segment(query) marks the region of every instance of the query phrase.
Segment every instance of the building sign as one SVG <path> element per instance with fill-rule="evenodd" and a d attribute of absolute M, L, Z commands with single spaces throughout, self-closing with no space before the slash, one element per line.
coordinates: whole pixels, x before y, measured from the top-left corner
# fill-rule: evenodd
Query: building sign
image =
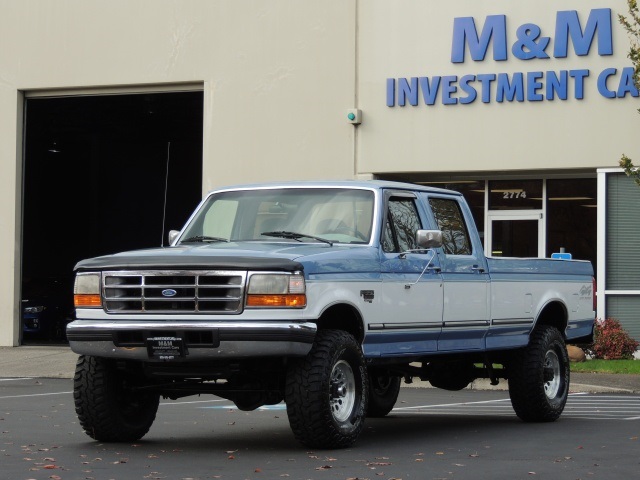
<path fill-rule="evenodd" d="M 388 78 L 386 85 L 386 104 L 390 107 L 412 105 L 432 105 L 439 103 L 446 105 L 469 104 L 479 100 L 484 103 L 499 102 L 530 102 L 575 99 L 581 100 L 593 91 L 606 98 L 638 97 L 639 93 L 633 81 L 634 68 L 630 66 L 621 68 L 612 67 L 593 72 L 587 68 L 563 70 L 531 70 L 508 73 L 489 73 L 398 78 Z M 585 24 L 581 22 L 576 10 L 557 11 L 554 37 L 544 36 L 541 26 L 531 23 L 526 23 L 518 27 L 513 38 L 508 37 L 506 15 L 488 15 L 479 31 L 473 17 L 456 17 L 453 23 L 451 62 L 455 64 L 464 64 L 469 58 L 475 62 L 483 62 L 488 55 L 496 62 L 506 61 L 511 58 L 525 62 L 545 61 L 551 58 L 565 58 L 572 53 L 582 58 L 590 55 L 607 56 L 613 55 L 612 13 L 610 8 L 591 9 Z"/>

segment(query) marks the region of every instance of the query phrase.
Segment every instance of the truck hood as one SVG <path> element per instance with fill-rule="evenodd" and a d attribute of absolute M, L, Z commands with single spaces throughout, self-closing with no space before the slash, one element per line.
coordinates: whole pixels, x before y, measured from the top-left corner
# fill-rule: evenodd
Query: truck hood
<path fill-rule="evenodd" d="M 332 246 L 325 244 L 290 242 L 239 242 L 187 245 L 130 251 L 78 261 L 74 269 L 78 271 L 124 269 L 180 269 L 187 268 L 202 269 L 292 271 L 304 271 L 307 275 L 320 273 L 357 272 L 370 272 L 379 271 L 379 263 L 376 249 L 363 245 L 356 246 L 336 244 Z"/>

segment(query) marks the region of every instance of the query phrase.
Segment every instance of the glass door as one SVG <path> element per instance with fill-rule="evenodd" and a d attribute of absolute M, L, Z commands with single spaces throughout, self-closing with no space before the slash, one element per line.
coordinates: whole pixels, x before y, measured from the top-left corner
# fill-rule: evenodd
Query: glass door
<path fill-rule="evenodd" d="M 486 230 L 485 255 L 496 257 L 538 257 L 542 258 L 545 256 L 544 227 L 543 216 L 541 212 L 516 212 L 512 211 L 506 212 L 488 212 L 488 226 Z"/>

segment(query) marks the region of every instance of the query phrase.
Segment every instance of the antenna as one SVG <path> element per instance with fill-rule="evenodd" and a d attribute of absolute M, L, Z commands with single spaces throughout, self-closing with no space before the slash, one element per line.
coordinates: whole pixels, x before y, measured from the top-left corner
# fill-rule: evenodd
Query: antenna
<path fill-rule="evenodd" d="M 170 156 L 170 142 L 167 142 L 167 147 L 166 170 L 164 191 L 164 202 L 163 209 L 162 226 L 161 247 L 165 246 L 164 245 L 165 224 L 166 216 L 167 198 L 168 184 L 169 170 Z"/>

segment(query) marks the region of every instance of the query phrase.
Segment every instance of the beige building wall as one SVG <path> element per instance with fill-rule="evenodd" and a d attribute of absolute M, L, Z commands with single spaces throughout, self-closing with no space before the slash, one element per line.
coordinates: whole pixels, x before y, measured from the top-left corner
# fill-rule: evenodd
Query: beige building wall
<path fill-rule="evenodd" d="M 627 57 L 629 40 L 616 15 L 627 13 L 626 1 L 622 0 L 547 0 L 515 2 L 509 0 L 444 2 L 368 0 L 359 3 L 359 103 L 365 119 L 358 132 L 359 173 L 412 172 L 526 171 L 565 168 L 591 168 L 615 165 L 623 152 L 636 158 L 640 157 L 640 143 L 637 135 L 640 118 L 636 110 L 640 105 L 639 98 L 607 99 L 598 93 L 597 77 L 602 70 L 613 67 L 619 70 L 631 64 Z M 589 69 L 590 75 L 585 81 L 584 100 L 571 99 L 571 88 L 567 100 L 524 102 L 483 103 L 478 99 L 470 104 L 442 105 L 440 93 L 434 106 L 426 106 L 421 98 L 418 106 L 390 107 L 386 105 L 385 82 L 387 78 L 400 78 L 478 74 L 568 70 Z M 576 10 L 584 29 L 591 9 L 612 9 L 613 56 L 598 56 L 595 40 L 588 56 L 576 56 L 570 43 L 567 58 L 553 58 L 556 12 L 563 10 Z M 479 34 L 487 16 L 506 14 L 508 57 L 506 61 L 494 61 L 490 50 L 484 61 L 472 61 L 467 51 L 465 63 L 452 63 L 451 56 L 454 17 L 473 17 Z M 523 60 L 514 57 L 510 48 L 517 40 L 516 29 L 526 23 L 533 23 L 541 28 L 541 36 L 552 37 L 546 50 L 552 58 Z M 617 88 L 617 80 L 613 76 L 608 84 L 612 90 Z"/>
<path fill-rule="evenodd" d="M 161 89 L 163 85 L 204 88 L 204 129 L 203 192 L 223 184 L 281 179 L 321 178 L 353 178 L 354 127 L 346 121 L 346 113 L 355 103 L 355 0 L 244 0 L 224 1 L 114 0 L 107 2 L 79 0 L 56 2 L 45 0 L 1 0 L 0 9 L 0 185 L 0 345 L 17 345 L 19 296 L 21 195 L 17 187 L 21 184 L 21 93 L 55 95 Z M 47 235 L 64 235 L 70 232 L 47 232 Z"/>
<path fill-rule="evenodd" d="M 367 0 L 98 0 L 0 0 L 0 258 L 0 345 L 14 345 L 18 342 L 21 231 L 22 95 L 60 95 L 190 88 L 204 89 L 203 192 L 224 184 L 271 180 L 367 177 L 377 173 L 422 171 L 441 172 L 569 170 L 615 166 L 622 152 L 639 159 L 637 98 L 605 99 L 595 88 L 596 75 L 605 68 L 627 66 L 628 39 L 615 17 L 626 10 L 625 0 L 542 0 L 525 2 L 461 0 L 454 2 Z M 506 14 L 510 48 L 518 26 L 530 22 L 542 27 L 542 35 L 553 37 L 557 10 L 577 10 L 583 20 L 593 8 L 612 8 L 614 55 L 541 59 L 494 61 L 451 63 L 452 19 L 473 16 L 480 29 L 487 15 Z M 581 69 L 590 69 L 583 100 L 489 103 L 394 107 L 386 106 L 386 79 L 424 76 Z M 345 120 L 348 108 L 361 108 L 364 122 L 356 128 Z M 50 235 L 64 235 L 70 232 L 46 232 Z"/>

